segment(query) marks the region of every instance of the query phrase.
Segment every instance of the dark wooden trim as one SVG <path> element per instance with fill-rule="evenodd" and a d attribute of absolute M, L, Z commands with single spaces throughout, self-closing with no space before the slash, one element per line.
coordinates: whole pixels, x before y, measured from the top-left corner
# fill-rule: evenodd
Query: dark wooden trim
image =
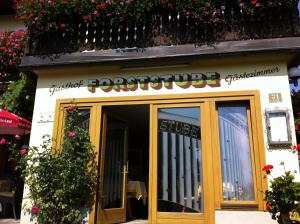
<path fill-rule="evenodd" d="M 108 64 L 121 65 L 126 63 L 127 66 L 134 65 L 138 62 L 140 66 L 145 65 L 153 64 L 157 65 L 157 63 L 162 64 L 166 63 L 169 64 L 176 63 L 180 59 L 181 63 L 191 61 L 191 59 L 200 58 L 219 57 L 227 55 L 245 55 L 263 53 L 293 53 L 295 54 L 300 53 L 300 37 L 292 37 L 290 38 L 262 39 L 258 40 L 231 41 L 216 43 L 215 45 L 207 46 L 208 45 L 198 47 L 192 44 L 173 46 L 165 46 L 153 47 L 142 49 L 137 48 L 125 49 L 119 49 L 95 51 L 83 52 L 77 52 L 68 54 L 52 55 L 28 56 L 23 57 L 20 67 L 23 70 L 29 70 L 48 67 L 59 66 L 69 66 L 95 64 Z"/>

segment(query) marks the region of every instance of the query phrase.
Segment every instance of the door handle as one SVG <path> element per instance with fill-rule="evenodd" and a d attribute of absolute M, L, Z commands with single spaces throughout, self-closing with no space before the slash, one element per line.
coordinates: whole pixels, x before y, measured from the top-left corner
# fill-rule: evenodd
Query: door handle
<path fill-rule="evenodd" d="M 126 162 L 123 167 L 123 173 L 128 174 L 129 170 L 129 161 L 126 161 Z"/>

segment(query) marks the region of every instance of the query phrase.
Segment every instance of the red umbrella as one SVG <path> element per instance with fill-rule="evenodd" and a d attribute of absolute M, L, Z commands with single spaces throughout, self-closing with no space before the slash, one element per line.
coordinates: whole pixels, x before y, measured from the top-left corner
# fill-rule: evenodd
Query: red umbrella
<path fill-rule="evenodd" d="M 0 109 L 0 135 L 24 135 L 30 133 L 31 127 L 31 122 L 6 110 L 2 109 Z"/>

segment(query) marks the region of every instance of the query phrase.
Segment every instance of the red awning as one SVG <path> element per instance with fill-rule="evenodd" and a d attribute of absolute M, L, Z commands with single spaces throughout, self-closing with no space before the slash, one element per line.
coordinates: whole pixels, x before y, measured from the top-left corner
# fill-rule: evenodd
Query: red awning
<path fill-rule="evenodd" d="M 6 110 L 2 109 L 0 109 L 0 135 L 24 135 L 30 133 L 31 127 L 31 122 Z"/>

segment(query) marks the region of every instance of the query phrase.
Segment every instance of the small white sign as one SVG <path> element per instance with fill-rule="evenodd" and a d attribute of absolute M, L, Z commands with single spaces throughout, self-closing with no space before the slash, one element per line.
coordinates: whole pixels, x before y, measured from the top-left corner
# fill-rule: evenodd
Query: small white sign
<path fill-rule="evenodd" d="M 287 124 L 286 115 L 285 113 L 270 113 L 269 117 L 270 127 L 271 137 L 271 141 L 280 142 L 285 142 L 289 141 L 287 130 L 288 130 Z"/>

